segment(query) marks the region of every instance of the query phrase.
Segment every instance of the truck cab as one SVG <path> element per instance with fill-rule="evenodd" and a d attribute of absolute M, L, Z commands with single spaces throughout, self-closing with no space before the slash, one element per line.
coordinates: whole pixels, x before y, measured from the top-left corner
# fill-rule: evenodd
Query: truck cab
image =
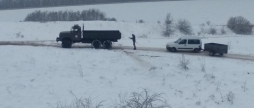
<path fill-rule="evenodd" d="M 58 42 L 58 41 L 62 41 L 67 40 L 73 42 L 71 43 L 80 42 L 82 37 L 81 36 L 81 27 L 77 25 L 73 25 L 75 26 L 72 26 L 70 31 L 63 31 L 59 33 L 59 37 L 55 40 Z"/>
<path fill-rule="evenodd" d="M 202 43 L 200 38 L 199 37 L 191 36 L 185 36 L 187 37 L 182 37 L 177 40 L 176 41 L 167 43 L 166 48 L 167 50 L 172 52 L 181 51 L 188 51 L 199 52 L 202 48 Z"/>
<path fill-rule="evenodd" d="M 82 31 L 81 33 L 81 27 L 79 25 L 75 25 L 71 28 L 70 32 L 71 30 L 71 34 L 72 40 L 73 41 L 77 42 L 81 40 L 82 36 L 81 38 L 82 34 L 81 36 Z"/>

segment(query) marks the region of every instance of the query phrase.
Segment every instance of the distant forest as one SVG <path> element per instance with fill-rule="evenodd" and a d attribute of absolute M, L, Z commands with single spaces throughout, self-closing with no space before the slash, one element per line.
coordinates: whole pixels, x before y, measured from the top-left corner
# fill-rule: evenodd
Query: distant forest
<path fill-rule="evenodd" d="M 31 8 L 46 7 L 63 6 L 79 5 L 90 4 L 95 4 L 112 3 L 118 3 L 133 2 L 137 2 L 154 1 L 179 1 L 177 0 L 0 0 L 0 10 L 10 9 L 14 9 Z"/>
<path fill-rule="evenodd" d="M 77 12 L 71 11 L 35 11 L 27 15 L 25 19 L 23 20 L 26 21 L 42 22 L 53 21 L 92 21 L 96 20 L 105 21 L 116 21 L 116 19 L 114 18 L 107 18 L 105 13 L 104 13 L 97 9 L 88 9 L 90 10 L 76 11 Z"/>

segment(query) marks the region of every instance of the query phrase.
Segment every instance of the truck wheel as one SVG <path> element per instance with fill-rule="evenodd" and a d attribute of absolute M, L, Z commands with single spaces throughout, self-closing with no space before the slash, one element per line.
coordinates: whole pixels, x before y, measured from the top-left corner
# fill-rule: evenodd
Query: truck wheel
<path fill-rule="evenodd" d="M 175 47 L 173 47 L 172 49 L 171 47 L 171 52 L 176 52 L 177 51 Z"/>
<path fill-rule="evenodd" d="M 108 40 L 107 40 L 103 42 L 103 47 L 107 49 L 108 49 L 112 48 L 112 42 Z"/>
<path fill-rule="evenodd" d="M 92 43 L 92 47 L 96 49 L 100 48 L 101 46 L 101 42 L 98 40 L 94 40 Z"/>
<path fill-rule="evenodd" d="M 214 56 L 215 54 L 215 52 L 211 51 L 209 53 L 210 56 Z"/>
<path fill-rule="evenodd" d="M 67 40 L 63 40 L 62 43 L 62 48 L 71 48 L 72 44 L 71 41 Z"/>
<path fill-rule="evenodd" d="M 192 51 L 195 53 L 199 53 L 200 51 L 200 49 L 198 48 L 196 48 Z"/>
<path fill-rule="evenodd" d="M 219 53 L 221 57 L 222 55 L 223 57 L 223 53 Z"/>

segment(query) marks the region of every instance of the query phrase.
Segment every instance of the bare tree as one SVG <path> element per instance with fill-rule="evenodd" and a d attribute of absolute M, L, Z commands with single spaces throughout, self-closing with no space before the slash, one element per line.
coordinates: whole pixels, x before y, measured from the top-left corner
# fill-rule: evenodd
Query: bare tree
<path fill-rule="evenodd" d="M 141 19 L 136 22 L 138 23 L 145 23 L 144 20 Z"/>
<path fill-rule="evenodd" d="M 133 92 L 131 98 L 126 100 L 126 97 L 122 99 L 124 99 L 123 101 L 121 98 L 121 102 L 120 104 L 122 105 L 117 105 L 121 107 L 115 107 L 118 108 L 171 108 L 168 104 L 166 100 L 163 98 L 163 94 L 162 93 L 160 94 L 157 93 L 150 95 L 146 89 L 143 89 L 143 91 L 139 93 L 135 92 Z"/>
<path fill-rule="evenodd" d="M 163 35 L 167 37 L 170 37 L 171 34 L 172 36 L 174 32 L 173 25 L 173 19 L 171 15 L 171 14 L 168 13 L 167 15 L 164 24 L 165 22 L 164 26 Z"/>
<path fill-rule="evenodd" d="M 190 69 L 188 67 L 189 63 L 190 65 L 190 60 L 185 58 L 184 54 L 181 55 L 183 56 L 179 58 L 179 62 L 178 66 L 183 69 L 186 70 Z"/>
<path fill-rule="evenodd" d="M 182 19 L 178 20 L 177 26 L 176 26 L 179 31 L 185 35 L 191 35 L 192 34 L 192 30 L 191 25 L 189 21 L 185 19 Z"/>
<path fill-rule="evenodd" d="M 235 94 L 231 91 L 227 94 L 227 98 L 230 103 L 233 104 L 235 96 Z"/>
<path fill-rule="evenodd" d="M 210 27 L 208 31 L 208 34 L 216 35 L 217 33 L 217 32 L 216 28 L 212 27 Z"/>
<path fill-rule="evenodd" d="M 252 24 L 245 18 L 241 16 L 236 16 L 238 17 L 232 17 L 228 20 L 227 27 L 235 33 L 238 34 L 243 34 L 247 35 L 252 34 Z"/>
<path fill-rule="evenodd" d="M 201 67 L 201 71 L 204 72 L 206 71 L 206 65 L 205 58 L 202 58 L 201 61 L 200 65 Z"/>
<path fill-rule="evenodd" d="M 221 35 L 226 35 L 227 34 L 225 28 L 224 30 L 224 26 L 223 26 L 220 31 L 221 31 Z"/>
<path fill-rule="evenodd" d="M 59 102 L 57 103 L 56 108 L 100 108 L 104 105 L 102 103 L 105 101 L 100 101 L 99 103 L 95 104 L 93 104 L 91 98 L 78 98 L 71 90 L 70 92 L 75 98 L 72 102 L 67 104 L 68 103 Z M 50 103 L 49 105 L 53 108 L 54 108 Z"/>

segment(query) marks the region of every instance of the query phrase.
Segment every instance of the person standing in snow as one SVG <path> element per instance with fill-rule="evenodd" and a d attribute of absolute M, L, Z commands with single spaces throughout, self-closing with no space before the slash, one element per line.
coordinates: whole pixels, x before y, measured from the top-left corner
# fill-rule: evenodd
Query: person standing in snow
<path fill-rule="evenodd" d="M 132 39 L 134 48 L 135 51 L 136 49 L 136 44 L 135 46 L 136 40 L 135 35 L 133 33 L 131 38 L 130 36 L 130 39 Z"/>

